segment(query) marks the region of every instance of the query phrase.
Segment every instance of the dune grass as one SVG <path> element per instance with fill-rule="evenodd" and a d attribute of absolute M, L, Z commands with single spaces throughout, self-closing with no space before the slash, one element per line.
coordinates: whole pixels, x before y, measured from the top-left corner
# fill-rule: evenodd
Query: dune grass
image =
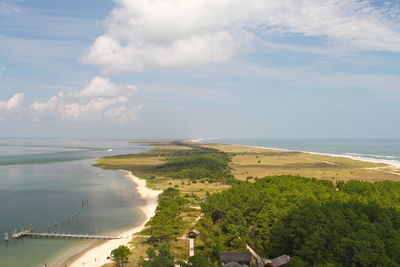
<path fill-rule="evenodd" d="M 361 161 L 342 157 L 337 157 L 304 153 L 300 152 L 283 151 L 248 147 L 236 145 L 209 144 L 210 147 L 223 151 L 231 157 L 231 171 L 237 180 L 245 180 L 249 177 L 261 177 L 277 175 L 296 175 L 331 180 L 335 182 L 341 180 L 347 181 L 350 180 L 364 180 L 373 182 L 385 180 L 396 181 L 400 181 L 400 170 L 396 170 L 391 166 L 386 164 Z"/>
<path fill-rule="evenodd" d="M 146 141 L 145 143 L 154 146 L 152 150 L 143 153 L 100 158 L 95 165 L 105 169 L 115 170 L 120 169 L 130 171 L 137 176 L 146 180 L 149 187 L 156 190 L 164 190 L 170 187 L 179 189 L 180 195 L 189 201 L 182 208 L 180 216 L 183 221 L 180 236 L 184 236 L 190 229 L 196 228 L 194 225 L 201 214 L 200 203 L 206 199 L 206 195 L 223 191 L 231 187 L 227 181 L 234 179 L 241 181 L 255 181 L 260 177 L 279 175 L 295 175 L 330 180 L 335 183 L 342 180 L 382 181 L 383 180 L 400 181 L 400 171 L 395 169 L 388 165 L 361 161 L 345 158 L 286 151 L 252 148 L 236 145 L 208 144 L 195 144 L 165 140 L 159 141 Z M 191 168 L 201 161 L 205 164 L 210 164 L 209 159 L 217 155 L 217 161 L 227 165 L 217 170 L 228 171 L 228 176 L 222 177 L 225 179 L 208 179 L 219 177 L 187 177 L 180 175 L 182 168 Z M 147 238 L 138 236 L 132 240 L 133 252 L 131 259 L 131 265 L 136 264 L 139 258 L 146 256 L 146 250 L 150 245 Z M 170 241 L 171 251 L 177 260 L 187 260 L 188 254 L 188 241 L 180 238 Z M 197 250 L 201 255 L 203 244 L 200 239 L 195 242 Z M 202 155 L 205 148 L 210 149 L 211 157 Z M 216 162 L 212 160 L 211 165 Z"/>

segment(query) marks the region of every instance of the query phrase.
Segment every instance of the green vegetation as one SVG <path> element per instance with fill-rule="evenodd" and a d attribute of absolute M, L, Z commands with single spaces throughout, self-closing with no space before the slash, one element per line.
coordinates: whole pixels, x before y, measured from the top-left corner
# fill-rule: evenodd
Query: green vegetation
<path fill-rule="evenodd" d="M 161 195 L 155 216 L 149 221 L 145 230 L 131 242 L 134 252 L 129 258 L 131 263 L 146 267 L 173 266 L 174 262 L 186 266 L 218 266 L 219 252 L 227 250 L 245 250 L 244 241 L 266 258 L 271 258 L 284 254 L 293 256 L 290 266 L 400 266 L 400 260 L 396 253 L 400 250 L 400 183 L 388 182 L 370 183 L 353 181 L 333 183 L 337 181 L 354 179 L 374 181 L 399 179 L 387 166 L 341 158 L 291 152 L 271 151 L 240 146 L 191 144 L 179 142 L 164 141 L 155 144 L 155 148 L 144 153 L 101 158 L 95 165 L 107 169 L 124 169 L 146 179 L 149 187 L 164 191 Z M 196 256 L 189 259 L 187 241 L 179 238 L 191 229 L 201 229 L 201 234 L 195 244 Z M 322 180 L 303 178 L 295 174 L 328 179 Z M 277 174 L 287 175 L 264 178 L 257 178 Z M 205 217 L 198 222 L 201 217 L 200 202 Z M 143 256 L 150 260 L 143 261 Z"/>
<path fill-rule="evenodd" d="M 245 181 L 248 176 L 258 177 L 262 177 L 278 175 L 292 175 L 316 178 L 330 180 L 334 182 L 341 180 L 347 181 L 354 180 L 370 181 L 373 182 L 386 180 L 399 181 L 400 169 L 397 169 L 390 165 L 381 163 L 367 162 L 340 157 L 336 157 L 290 151 L 273 150 L 235 145 L 209 144 L 206 146 L 223 151 L 232 157 L 230 165 L 232 174 L 239 180 Z"/>
<path fill-rule="evenodd" d="M 223 192 L 211 195 L 202 208 L 205 216 L 201 223 L 203 228 L 202 237 L 207 255 L 212 258 L 216 258 L 221 250 L 243 249 L 245 241 L 259 253 L 269 258 L 287 254 L 294 257 L 290 266 L 400 266 L 400 196 L 400 183 L 392 182 L 383 182 L 373 183 L 353 181 L 347 183 L 339 182 L 336 187 L 331 181 L 304 178 L 295 176 L 274 176 L 258 180 L 254 183 L 245 182 Z"/>
<path fill-rule="evenodd" d="M 149 242 L 154 243 L 158 243 L 168 241 L 179 236 L 182 232 L 183 222 L 182 218 L 179 216 L 182 211 L 184 206 L 188 201 L 182 197 L 179 196 L 180 192 L 177 188 L 169 188 L 165 189 L 163 193 L 159 197 L 159 204 L 156 210 L 155 216 L 152 217 L 147 224 L 146 223 L 147 228 L 143 230 L 143 234 L 146 234 L 150 235 Z"/>
<path fill-rule="evenodd" d="M 182 267 L 219 267 L 221 266 L 218 262 L 214 263 L 210 262 L 210 260 L 206 257 L 198 255 L 196 255 L 191 257 L 190 257 L 187 263 L 183 262 L 181 262 L 178 264 Z"/>
<path fill-rule="evenodd" d="M 106 169 L 121 169 L 129 171 L 152 182 L 161 179 L 185 179 L 193 182 L 199 180 L 205 182 L 220 182 L 225 184 L 229 184 L 236 181 L 231 173 L 230 164 L 231 160 L 228 154 L 219 150 L 199 145 L 190 144 L 177 141 L 166 143 L 152 150 L 138 154 L 132 154 L 107 157 L 103 157 L 97 160 L 96 166 Z"/>
<path fill-rule="evenodd" d="M 140 267 L 174 267 L 174 258 L 171 254 L 169 245 L 165 242 L 160 244 L 160 245 L 157 249 L 153 247 L 150 247 L 147 251 L 147 256 L 148 260 L 141 259 L 139 263 Z"/>
<path fill-rule="evenodd" d="M 218 263 L 211 263 L 207 257 L 197 255 L 189 258 L 187 262 L 179 261 L 175 262 L 174 256 L 171 253 L 169 245 L 164 242 L 157 247 L 150 247 L 147 251 L 147 261 L 142 258 L 139 262 L 139 267 L 174 267 L 176 262 L 180 266 L 183 267 L 218 267 L 222 266 Z"/>
<path fill-rule="evenodd" d="M 146 251 L 150 248 L 158 255 L 160 246 L 165 243 L 169 246 L 175 261 L 188 261 L 188 241 L 177 238 L 185 235 L 194 227 L 201 215 L 200 204 L 210 193 L 219 192 L 231 187 L 224 182 L 234 181 L 230 174 L 229 163 L 229 158 L 226 153 L 221 153 L 217 150 L 205 148 L 201 145 L 195 145 L 179 142 L 164 141 L 150 144 L 157 146 L 153 149 L 139 154 L 123 155 L 99 158 L 95 166 L 111 170 L 125 170 L 130 171 L 136 175 L 147 180 L 147 184 L 150 188 L 165 191 L 159 197 L 159 204 L 154 217 L 147 223 L 146 228 L 132 240 L 131 244 L 134 253 L 129 258 L 131 263 L 138 264 L 141 257 L 147 257 Z M 214 173 L 213 178 L 204 177 L 196 171 L 184 178 L 178 174 L 180 169 L 194 169 L 198 166 L 210 172 L 207 173 Z M 157 257 L 154 264 L 165 259 Z"/>
<path fill-rule="evenodd" d="M 111 260 L 119 267 L 123 267 L 126 263 L 130 263 L 129 262 L 128 258 L 132 253 L 128 247 L 126 246 L 122 245 L 117 248 L 111 251 L 111 255 L 107 258 Z"/>
<path fill-rule="evenodd" d="M 220 181 L 227 182 L 233 179 L 229 166 L 230 160 L 229 156 L 225 153 L 218 150 L 199 146 L 187 145 L 193 149 L 178 151 L 166 157 L 167 163 L 158 168 L 168 173 L 167 176 L 174 179 L 189 179 L 193 181 L 205 178 L 209 181 Z"/>

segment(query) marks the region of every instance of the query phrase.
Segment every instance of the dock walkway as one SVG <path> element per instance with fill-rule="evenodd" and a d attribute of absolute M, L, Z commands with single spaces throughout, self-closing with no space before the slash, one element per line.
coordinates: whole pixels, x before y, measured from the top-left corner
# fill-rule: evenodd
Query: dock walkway
<path fill-rule="evenodd" d="M 27 231 L 22 231 L 14 234 L 13 233 L 12 238 L 17 239 L 24 237 L 43 238 L 50 238 L 71 239 L 83 239 L 102 240 L 108 240 L 123 239 L 123 237 L 108 236 L 94 235 L 74 234 L 53 233 L 35 233 L 30 230 L 25 230 Z"/>

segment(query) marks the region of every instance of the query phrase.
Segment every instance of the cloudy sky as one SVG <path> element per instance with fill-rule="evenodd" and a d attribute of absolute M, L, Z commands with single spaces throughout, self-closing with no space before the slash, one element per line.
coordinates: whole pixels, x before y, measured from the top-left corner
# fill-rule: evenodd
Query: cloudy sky
<path fill-rule="evenodd" d="M 352 138 L 400 138 L 400 1 L 327 0 L 84 0 L 55 1 L 51 0 L 0 0 L 0 136 L 119 137 L 145 138 L 178 137 Z"/>

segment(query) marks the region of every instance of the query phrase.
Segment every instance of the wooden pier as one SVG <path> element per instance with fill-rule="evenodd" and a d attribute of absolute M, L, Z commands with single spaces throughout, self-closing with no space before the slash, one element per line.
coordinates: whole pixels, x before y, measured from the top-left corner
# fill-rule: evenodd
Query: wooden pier
<path fill-rule="evenodd" d="M 73 234 L 52 233 L 35 233 L 30 230 L 25 230 L 27 231 L 23 231 L 16 233 L 12 234 L 12 238 L 17 239 L 24 237 L 41 238 L 49 238 L 68 239 L 82 239 L 103 240 L 108 240 L 123 239 L 123 237 L 107 236 L 93 235 Z"/>

